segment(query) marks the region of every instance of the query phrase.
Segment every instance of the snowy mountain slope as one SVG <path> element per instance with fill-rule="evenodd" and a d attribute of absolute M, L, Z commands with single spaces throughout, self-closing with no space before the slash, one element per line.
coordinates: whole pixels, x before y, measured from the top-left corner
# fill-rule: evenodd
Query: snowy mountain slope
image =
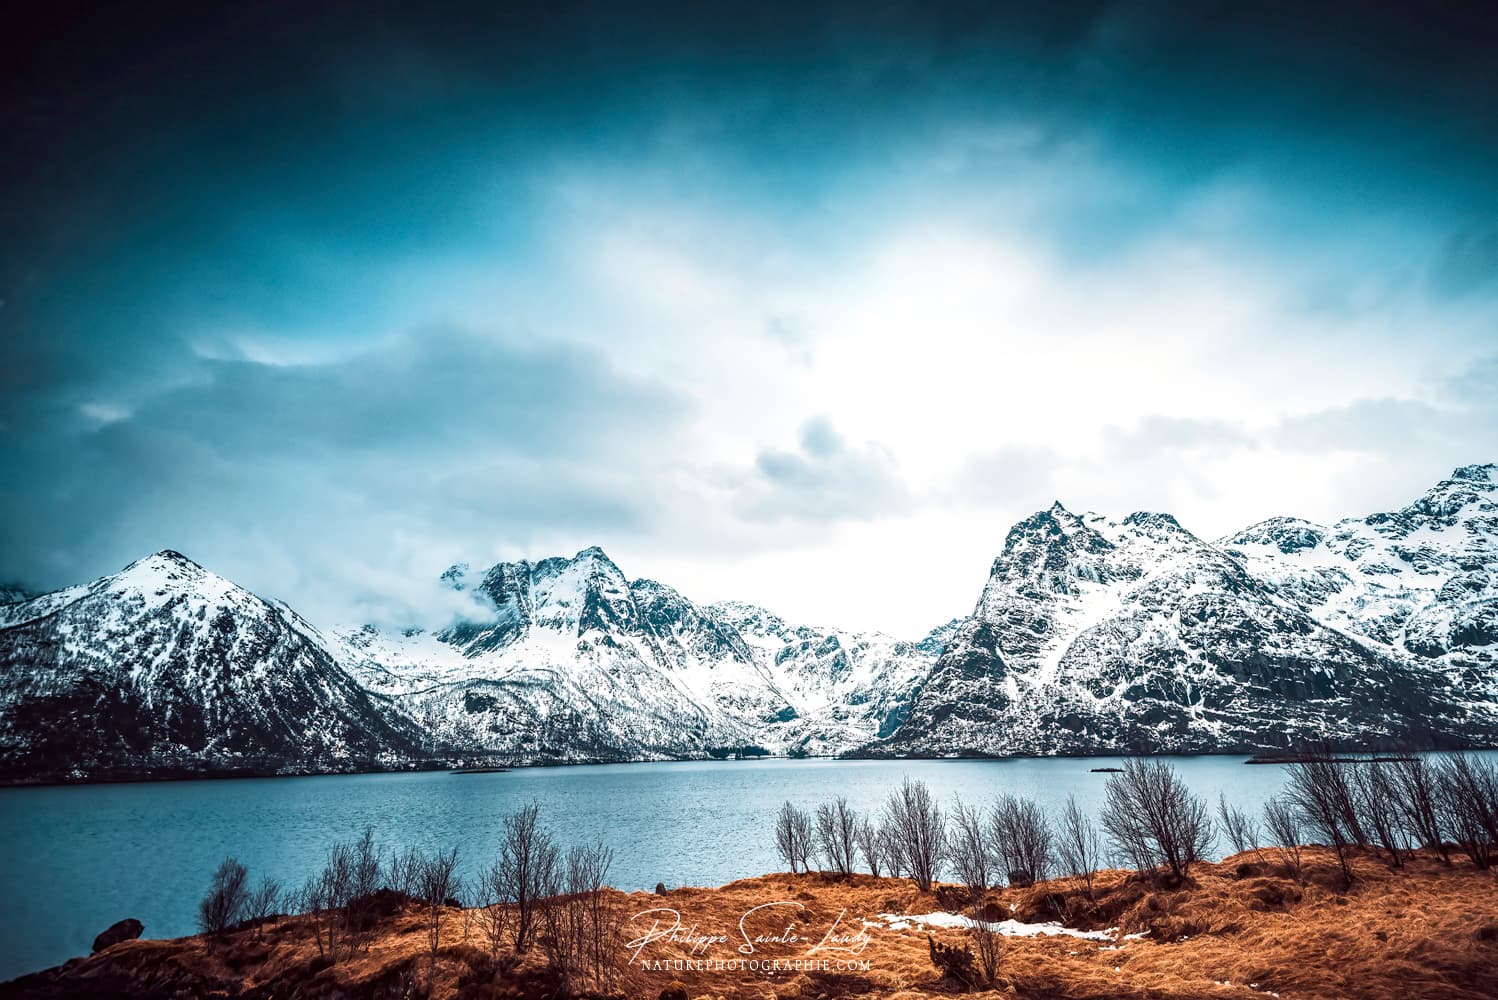
<path fill-rule="evenodd" d="M 1095 514 L 1075 515 L 1058 504 L 1017 524 L 1009 533 L 973 614 L 933 669 L 901 730 L 863 753 L 1050 753 L 1139 747 L 1180 750 L 1276 748 L 1307 739 L 1493 741 L 1498 732 L 1492 649 L 1494 550 L 1493 466 L 1463 468 L 1404 511 L 1343 522 L 1332 530 L 1289 518 L 1263 523 L 1215 544 L 1202 541 L 1165 514 L 1136 513 L 1116 522 Z"/>
<path fill-rule="evenodd" d="M 334 770 L 399 760 L 419 743 L 420 735 L 363 689 L 318 642 L 316 630 L 285 607 L 267 603 L 172 551 L 164 551 L 137 561 L 116 575 L 0 609 L 0 770 L 8 777 L 62 776 L 74 771 L 96 775 L 177 771 L 298 768 Z"/>
<path fill-rule="evenodd" d="M 1330 528 L 1284 518 L 1262 522 L 1220 541 L 1219 545 L 1287 600 L 1293 601 L 1323 624 L 1345 631 L 1391 655 L 1406 658 L 1487 699 L 1498 698 L 1498 481 L 1498 465 L 1460 467 L 1420 499 L 1399 511 L 1343 520 Z"/>
<path fill-rule="evenodd" d="M 891 734 L 904 719 L 916 688 L 925 677 L 944 643 L 944 626 L 915 644 L 874 633 L 863 634 L 791 624 L 760 607 L 737 602 L 723 602 L 709 609 L 734 629 L 753 650 L 759 663 L 789 704 L 774 718 L 773 743 L 811 754 L 837 753 Z"/>
<path fill-rule="evenodd" d="M 933 646 L 788 624 L 768 612 L 745 604 L 696 605 L 671 587 L 651 580 L 628 580 L 600 548 L 588 548 L 571 557 L 499 564 L 479 575 L 460 565 L 443 574 L 449 585 L 472 592 L 492 611 L 434 634 L 413 632 L 391 634 L 366 626 L 340 632 L 345 660 L 368 688 L 387 696 L 437 740 L 469 751 L 495 753 L 517 759 L 616 759 L 700 754 L 718 748 L 754 745 L 779 752 L 836 753 L 888 733 L 897 725 L 910 692 L 936 656 Z"/>
<path fill-rule="evenodd" d="M 1321 526 L 1292 518 L 1273 518 L 1213 543 L 1200 539 L 1164 513 L 1134 513 L 1118 521 L 1053 505 L 1011 528 L 970 617 L 953 620 L 917 642 L 789 623 L 765 609 L 733 601 L 700 606 L 661 582 L 628 578 L 601 549 L 475 571 L 456 565 L 442 579 L 473 598 L 474 612 L 445 630 L 318 629 L 283 604 L 264 601 L 173 552 L 158 553 L 94 583 L 0 604 L 0 779 L 417 765 L 427 761 L 486 755 L 517 763 L 700 756 L 752 745 L 783 753 L 837 754 L 1063 753 L 1142 748 L 1185 751 L 1276 748 L 1327 737 L 1355 744 L 1498 742 L 1498 467 L 1468 465 L 1401 510 Z"/>

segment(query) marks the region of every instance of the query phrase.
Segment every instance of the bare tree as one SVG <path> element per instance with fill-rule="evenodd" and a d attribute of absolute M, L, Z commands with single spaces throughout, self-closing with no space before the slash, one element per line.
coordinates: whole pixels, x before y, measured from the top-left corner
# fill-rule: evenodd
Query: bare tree
<path fill-rule="evenodd" d="M 775 840 L 779 856 L 787 863 L 792 875 L 803 869 L 809 871 L 810 844 L 812 824 L 807 814 L 787 800 L 776 815 L 775 826 Z"/>
<path fill-rule="evenodd" d="M 872 822 L 867 816 L 860 821 L 857 833 L 858 847 L 872 876 L 876 878 L 880 877 L 886 855 L 885 845 L 881 827 Z"/>
<path fill-rule="evenodd" d="M 929 893 L 947 851 L 945 820 L 926 783 L 906 777 L 898 790 L 891 794 L 885 806 L 886 819 L 895 841 L 901 865 L 908 873 L 920 891 Z"/>
<path fill-rule="evenodd" d="M 611 992 L 617 983 L 618 973 L 616 938 L 620 924 L 617 909 L 609 904 L 605 888 L 608 871 L 612 862 L 612 851 L 600 844 L 589 848 L 572 847 L 558 864 L 552 865 L 547 873 L 547 894 L 539 912 L 546 931 L 541 940 L 551 968 L 558 978 L 561 995 L 572 995 L 587 989 L 601 993 Z"/>
<path fill-rule="evenodd" d="M 1450 865 L 1450 853 L 1445 843 L 1441 827 L 1439 797 L 1439 774 L 1426 759 L 1412 754 L 1392 761 L 1391 772 L 1397 804 L 1405 826 L 1418 846 L 1425 846 L 1436 850 L 1444 863 Z"/>
<path fill-rule="evenodd" d="M 346 943 L 343 933 L 347 926 L 347 908 L 352 897 L 353 875 L 353 852 L 351 844 L 340 842 L 330 846 L 322 870 L 310 879 L 304 890 L 318 943 L 319 952 L 337 961 L 339 946 Z"/>
<path fill-rule="evenodd" d="M 1011 886 L 1024 886 L 1049 878 L 1053 855 L 1053 833 L 1044 811 L 1032 800 L 1005 794 L 996 801 L 989 814 L 990 837 L 999 872 Z"/>
<path fill-rule="evenodd" d="M 1260 861 L 1264 860 L 1261 848 L 1262 836 L 1262 829 L 1258 821 L 1243 810 L 1229 803 L 1224 794 L 1220 793 L 1217 811 L 1219 825 L 1232 847 L 1235 854 L 1241 854 L 1252 850 Z"/>
<path fill-rule="evenodd" d="M 834 802 L 821 804 L 816 810 L 816 827 L 817 841 L 822 858 L 829 868 L 845 875 L 853 873 L 858 827 L 858 814 L 848 803 L 847 798 L 839 796 Z"/>
<path fill-rule="evenodd" d="M 499 862 L 502 898 L 513 900 L 515 905 L 514 947 L 517 952 L 524 952 L 529 944 L 538 900 L 546 895 L 548 878 L 552 876 L 558 861 L 559 852 L 550 833 L 539 821 L 539 805 L 534 802 L 504 818 Z"/>
<path fill-rule="evenodd" d="M 1354 877 L 1347 859 L 1347 850 L 1350 845 L 1363 843 L 1364 839 L 1356 815 L 1356 798 L 1343 770 L 1343 766 L 1325 751 L 1310 753 L 1302 760 L 1287 766 L 1287 795 L 1299 812 L 1303 823 L 1317 838 L 1332 845 L 1345 881 L 1350 883 Z"/>
<path fill-rule="evenodd" d="M 1360 826 L 1377 840 L 1389 854 L 1391 867 L 1398 868 L 1403 866 L 1402 856 L 1404 833 L 1398 795 L 1391 772 L 1380 761 L 1370 761 L 1352 772 L 1352 784 Z"/>
<path fill-rule="evenodd" d="M 976 957 L 977 971 L 980 975 L 984 984 L 994 983 L 1000 969 L 1002 949 L 1002 938 L 998 931 L 985 919 L 980 907 L 975 906 L 970 910 L 968 929 L 968 935 L 972 951 Z"/>
<path fill-rule="evenodd" d="M 1188 878 L 1190 866 L 1210 851 L 1214 833 L 1205 803 L 1187 788 L 1173 767 L 1162 761 L 1133 758 L 1126 761 L 1122 773 L 1110 775 L 1106 785 L 1102 824 L 1117 852 L 1142 870 L 1156 873 L 1165 866 L 1176 879 Z"/>
<path fill-rule="evenodd" d="M 877 832 L 882 849 L 889 877 L 899 878 L 907 874 L 908 870 L 901 846 L 899 835 L 893 825 L 885 817 L 877 823 Z"/>
<path fill-rule="evenodd" d="M 612 902 L 606 890 L 608 874 L 614 858 L 613 850 L 599 843 L 584 852 L 575 884 L 582 900 L 586 933 L 585 949 L 585 964 L 592 977 L 592 986 L 597 993 L 610 994 L 614 993 L 620 974 L 618 939 L 626 917 L 622 908 Z"/>
<path fill-rule="evenodd" d="M 392 853 L 387 863 L 386 884 L 394 891 L 413 900 L 418 897 L 420 890 L 420 881 L 423 864 L 423 857 L 420 851 L 413 847 L 398 853 Z"/>
<path fill-rule="evenodd" d="M 1439 764 L 1441 824 L 1479 869 L 1487 869 L 1493 865 L 1495 852 L 1498 848 L 1498 770 L 1489 762 L 1481 761 L 1466 754 L 1454 754 Z"/>
<path fill-rule="evenodd" d="M 382 850 L 375 842 L 372 827 L 366 827 L 359 839 L 348 846 L 348 886 L 344 912 L 348 941 L 352 950 L 367 949 L 373 937 L 374 923 L 373 909 L 375 892 L 380 888 L 384 871 Z"/>
<path fill-rule="evenodd" d="M 480 926 L 488 943 L 491 957 L 497 958 L 504 942 L 512 933 L 511 923 L 513 915 L 511 907 L 514 901 L 509 895 L 510 888 L 497 860 L 478 874 L 477 878 L 475 906 L 479 909 Z"/>
<path fill-rule="evenodd" d="M 1090 898 L 1093 893 L 1093 880 L 1101 859 L 1101 837 L 1094 823 L 1082 810 L 1073 795 L 1069 795 L 1066 804 L 1061 812 L 1056 852 L 1064 873 L 1083 878 Z"/>
<path fill-rule="evenodd" d="M 966 886 L 972 900 L 979 900 L 993 883 L 991 852 L 985 835 L 982 815 L 978 810 L 965 804 L 959 796 L 955 798 L 951 814 L 952 823 L 948 835 L 948 853 L 952 869 L 957 879 Z"/>
<path fill-rule="evenodd" d="M 1281 796 L 1271 796 L 1264 804 L 1265 825 L 1269 835 L 1279 847 L 1283 861 L 1291 867 L 1298 879 L 1301 873 L 1301 844 L 1303 833 L 1300 812 L 1292 802 Z"/>
<path fill-rule="evenodd" d="M 431 959 L 434 964 L 440 947 L 441 929 L 441 918 L 449 900 L 460 891 L 457 873 L 458 853 L 456 847 L 446 851 L 440 850 L 425 858 L 420 877 L 420 898 L 426 914 L 427 932 Z"/>
<path fill-rule="evenodd" d="M 246 867 L 230 856 L 224 859 L 213 874 L 208 893 L 200 900 L 198 923 L 201 932 L 210 935 L 219 935 L 244 919 L 249 902 L 248 875 Z"/>
<path fill-rule="evenodd" d="M 792 815 L 793 833 L 793 839 L 802 869 L 808 873 L 811 869 L 811 862 L 814 845 L 814 824 L 811 814 L 806 811 L 797 809 Z"/>
<path fill-rule="evenodd" d="M 246 918 L 255 922 L 257 940 L 263 936 L 263 925 L 276 911 L 281 901 L 282 891 L 281 883 L 270 876 L 264 876 L 254 890 L 248 893 L 245 910 Z"/>
<path fill-rule="evenodd" d="M 310 876 L 299 890 L 294 891 L 295 904 L 294 909 L 309 917 L 319 955 L 323 956 L 327 954 L 328 940 L 332 936 L 330 932 L 326 932 L 325 923 L 326 903 L 323 894 L 322 879 L 318 876 Z"/>

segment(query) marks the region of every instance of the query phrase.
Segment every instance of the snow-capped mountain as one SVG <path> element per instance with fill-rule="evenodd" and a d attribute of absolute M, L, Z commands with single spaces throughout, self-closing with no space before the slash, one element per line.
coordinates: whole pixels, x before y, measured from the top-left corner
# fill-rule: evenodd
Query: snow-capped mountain
<path fill-rule="evenodd" d="M 368 625 L 320 631 L 285 605 L 262 600 L 174 552 L 161 552 L 93 583 L 36 597 L 17 592 L 0 601 L 0 778 L 401 767 L 474 756 L 517 763 L 701 756 L 755 747 L 778 753 L 889 755 L 1080 753 L 1088 751 L 1274 749 L 1326 738 L 1347 743 L 1498 744 L 1498 466 L 1464 466 L 1405 509 L 1324 525 L 1274 518 L 1210 543 L 1164 513 L 1135 513 L 1118 520 L 1053 505 L 1012 527 L 971 616 L 948 623 L 916 642 L 789 623 L 761 607 L 734 602 L 700 606 L 662 582 L 629 578 L 598 548 L 536 562 L 504 562 L 480 572 L 454 565 L 441 579 L 471 599 L 472 612 L 443 631 L 384 630 Z"/>
<path fill-rule="evenodd" d="M 889 733 L 898 725 L 912 689 L 940 651 L 931 644 L 906 643 L 884 637 L 789 625 L 763 609 L 744 604 L 696 605 L 669 586 L 649 579 L 631 580 L 596 546 L 567 557 L 499 564 L 480 574 L 460 564 L 442 575 L 451 586 L 470 592 L 487 612 L 435 634 L 411 630 L 392 634 L 367 625 L 339 632 L 346 661 L 369 689 L 386 696 L 442 744 L 532 761 L 678 756 L 753 745 L 777 752 L 836 753 Z"/>
<path fill-rule="evenodd" d="M 303 768 L 321 770 L 365 768 L 407 757 L 422 735 L 357 683 L 330 654 L 317 631 L 286 606 L 266 602 L 169 550 L 138 560 L 114 576 L 0 608 L 0 775 L 18 778 Z"/>
<path fill-rule="evenodd" d="M 865 749 L 870 753 L 1047 753 L 1142 747 L 1167 750 L 1278 748 L 1324 738 L 1358 742 L 1493 742 L 1498 736 L 1498 566 L 1494 466 L 1463 467 L 1403 511 L 1344 521 L 1329 529 L 1287 517 L 1264 522 L 1213 544 L 1197 538 L 1167 514 L 1135 513 L 1117 521 L 1095 514 L 1074 514 L 1058 504 L 1021 522 L 1010 531 L 970 620 L 963 624 L 917 696 L 908 720 L 894 736 Z"/>
<path fill-rule="evenodd" d="M 1498 698 L 1498 671 L 1494 670 L 1498 625 L 1498 465 L 1460 467 L 1420 499 L 1397 512 L 1343 520 L 1330 528 L 1286 517 L 1264 521 L 1220 541 L 1219 545 L 1285 598 L 1306 609 L 1317 620 L 1437 673 L 1484 699 Z"/>

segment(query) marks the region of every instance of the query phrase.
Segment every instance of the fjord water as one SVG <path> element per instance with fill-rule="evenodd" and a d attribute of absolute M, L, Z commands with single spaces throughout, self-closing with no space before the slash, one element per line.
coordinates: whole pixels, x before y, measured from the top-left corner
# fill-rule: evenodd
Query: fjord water
<path fill-rule="evenodd" d="M 519 769 L 503 773 L 456 775 L 440 772 L 0 789 L 0 898 L 7 926 L 0 938 L 0 981 L 88 953 L 94 935 L 126 916 L 142 920 L 147 938 L 194 933 L 195 908 L 218 861 L 230 854 L 249 867 L 253 881 L 267 873 L 296 886 L 316 869 L 329 843 L 354 837 L 368 824 L 390 848 L 458 846 L 467 873 L 493 859 L 502 816 L 534 799 L 563 845 L 603 841 L 616 851 L 610 882 L 624 889 L 717 884 L 781 869 L 770 832 L 771 816 L 784 799 L 806 806 L 843 794 L 862 811 L 876 809 L 905 776 L 925 780 L 945 805 L 956 794 L 980 804 L 1006 792 L 1032 797 L 1053 810 L 1071 793 L 1095 814 L 1107 775 L 1090 769 L 1118 765 L 1118 758 L 901 761 L 774 760 L 635 764 Z M 1193 789 L 1215 804 L 1219 792 L 1252 811 L 1283 784 L 1282 766 L 1246 766 L 1237 755 L 1172 758 Z"/>

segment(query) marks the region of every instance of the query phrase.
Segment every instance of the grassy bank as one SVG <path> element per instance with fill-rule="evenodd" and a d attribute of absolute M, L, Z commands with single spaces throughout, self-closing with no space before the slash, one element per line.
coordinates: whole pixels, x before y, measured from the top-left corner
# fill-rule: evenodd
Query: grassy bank
<path fill-rule="evenodd" d="M 1168 887 L 1129 871 L 1101 871 L 1090 893 L 1081 879 L 1057 879 L 1038 887 L 989 890 L 975 906 L 958 886 L 941 884 L 922 894 L 906 879 L 778 873 L 713 888 L 683 888 L 654 893 L 606 893 L 618 927 L 606 945 L 618 979 L 609 992 L 622 997 L 808 998 L 827 997 L 914 998 L 958 994 L 1052 998 L 1296 997 L 1407 1000 L 1498 996 L 1498 882 L 1493 873 L 1421 853 L 1399 871 L 1362 849 L 1350 860 L 1356 877 L 1348 887 L 1332 852 L 1307 847 L 1299 878 L 1270 849 L 1193 867 L 1190 880 Z M 486 911 L 446 907 L 436 959 L 431 958 L 428 917 L 421 907 L 396 898 L 371 911 L 367 946 L 334 962 L 321 954 L 312 917 L 276 917 L 217 936 L 123 942 L 95 955 L 0 987 L 5 997 L 436 997 L 554 997 L 559 989 L 542 937 L 523 954 L 491 946 L 484 931 Z M 943 973 L 933 961 L 933 944 L 971 951 L 975 942 L 962 914 L 975 913 L 997 932 L 998 966 L 992 981 L 973 984 Z"/>

